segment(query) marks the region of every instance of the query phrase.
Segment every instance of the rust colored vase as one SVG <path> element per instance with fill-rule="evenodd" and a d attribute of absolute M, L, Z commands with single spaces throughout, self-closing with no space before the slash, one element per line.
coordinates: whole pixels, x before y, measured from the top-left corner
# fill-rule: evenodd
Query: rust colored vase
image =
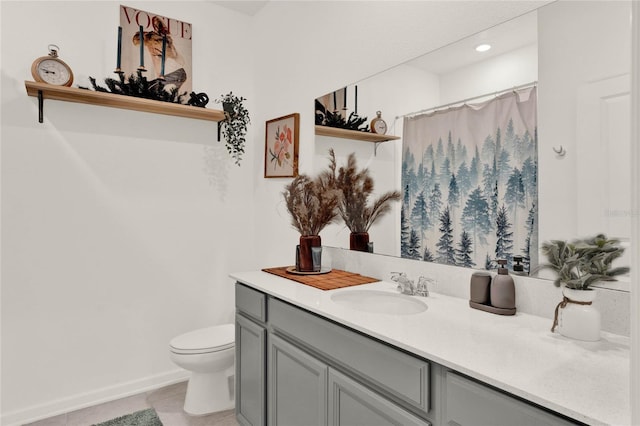
<path fill-rule="evenodd" d="M 350 249 L 352 250 L 359 251 L 368 252 L 369 236 L 368 232 L 352 232 L 350 235 Z"/>
<path fill-rule="evenodd" d="M 321 247 L 321 237 L 318 235 L 314 235 L 310 236 L 300 236 L 299 266 L 299 272 L 310 272 L 314 271 L 312 253 L 312 247 Z"/>

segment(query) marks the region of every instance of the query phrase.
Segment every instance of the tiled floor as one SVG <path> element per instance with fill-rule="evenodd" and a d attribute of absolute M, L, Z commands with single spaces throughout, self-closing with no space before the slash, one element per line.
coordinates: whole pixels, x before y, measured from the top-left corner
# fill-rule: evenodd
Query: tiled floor
<path fill-rule="evenodd" d="M 225 411 L 203 416 L 190 416 L 183 412 L 184 397 L 186 392 L 186 381 L 149 392 L 94 406 L 31 423 L 27 426 L 88 426 L 151 407 L 155 409 L 164 426 L 237 426 L 234 410 Z"/>

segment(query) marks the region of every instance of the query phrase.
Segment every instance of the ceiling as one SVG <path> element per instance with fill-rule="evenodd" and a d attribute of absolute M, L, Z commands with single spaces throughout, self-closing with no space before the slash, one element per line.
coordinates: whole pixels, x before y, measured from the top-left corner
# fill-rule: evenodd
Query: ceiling
<path fill-rule="evenodd" d="M 445 73 L 458 68 L 476 63 L 537 42 L 537 15 L 534 11 L 478 33 L 452 44 L 410 61 L 407 65 L 411 65 L 436 74 Z M 270 0 L 209 0 L 215 4 L 248 16 L 255 16 Z M 482 42 L 486 42 L 492 44 L 492 48 L 489 52 L 479 53 L 473 49 Z"/>
<path fill-rule="evenodd" d="M 446 73 L 452 70 L 491 58 L 519 48 L 537 43 L 537 13 L 533 11 L 483 31 L 410 61 L 408 64 L 436 74 Z M 482 43 L 488 43 L 493 46 L 489 51 L 481 53 L 475 51 L 475 47 Z"/>
<path fill-rule="evenodd" d="M 258 1 L 256 0 L 213 0 L 212 3 L 241 13 L 249 16 L 253 16 L 263 8 L 267 4 L 269 0 Z"/>

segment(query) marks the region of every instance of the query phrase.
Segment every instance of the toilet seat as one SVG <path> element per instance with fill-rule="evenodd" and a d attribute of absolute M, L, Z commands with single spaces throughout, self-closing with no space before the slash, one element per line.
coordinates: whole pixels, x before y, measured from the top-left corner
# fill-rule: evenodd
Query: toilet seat
<path fill-rule="evenodd" d="M 221 351 L 235 347 L 235 328 L 234 324 L 225 324 L 196 330 L 177 336 L 170 341 L 170 351 L 177 354 L 201 354 Z"/>

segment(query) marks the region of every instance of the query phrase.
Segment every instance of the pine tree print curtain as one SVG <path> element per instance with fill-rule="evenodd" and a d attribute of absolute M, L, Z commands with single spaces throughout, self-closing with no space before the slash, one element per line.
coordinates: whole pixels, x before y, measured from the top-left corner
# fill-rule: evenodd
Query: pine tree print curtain
<path fill-rule="evenodd" d="M 442 111 L 405 118 L 403 128 L 402 186 L 404 193 L 401 215 L 401 256 L 452 265 L 485 269 L 497 268 L 496 259 L 506 259 L 511 266 L 514 256 L 523 256 L 526 272 L 537 265 L 538 226 L 537 213 L 537 91 L 534 87 L 523 91 L 511 91 L 484 103 L 464 105 Z"/>

